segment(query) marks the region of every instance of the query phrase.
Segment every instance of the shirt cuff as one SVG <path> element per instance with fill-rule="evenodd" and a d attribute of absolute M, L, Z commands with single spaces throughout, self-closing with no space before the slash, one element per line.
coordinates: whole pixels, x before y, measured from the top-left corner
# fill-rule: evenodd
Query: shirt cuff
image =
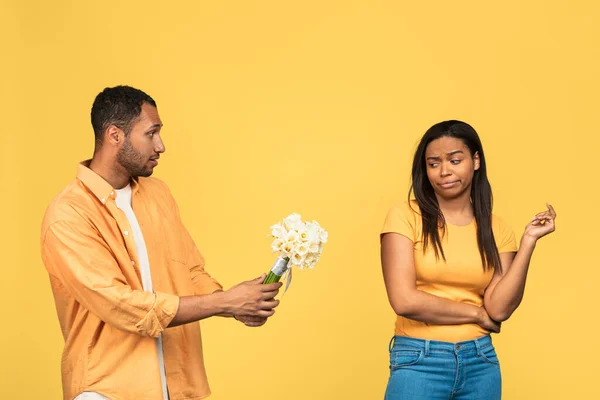
<path fill-rule="evenodd" d="M 196 283 L 195 288 L 195 294 L 198 295 L 202 295 L 211 294 L 215 292 L 223 289 L 222 285 L 220 284 L 215 280 L 211 278 L 211 279 Z"/>
<path fill-rule="evenodd" d="M 152 309 L 135 325 L 140 335 L 158 338 L 161 334 L 168 326 L 175 316 L 179 306 L 179 297 L 176 295 L 158 292 L 155 292 L 155 301 Z"/>

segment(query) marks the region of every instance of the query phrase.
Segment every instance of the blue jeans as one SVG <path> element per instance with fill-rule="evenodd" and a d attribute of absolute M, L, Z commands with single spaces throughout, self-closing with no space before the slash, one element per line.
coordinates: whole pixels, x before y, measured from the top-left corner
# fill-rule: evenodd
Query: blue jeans
<path fill-rule="evenodd" d="M 453 343 L 398 336 L 393 337 L 390 343 L 390 376 L 384 400 L 496 400 L 501 399 L 501 373 L 498 359 L 489 334 L 475 340 Z"/>

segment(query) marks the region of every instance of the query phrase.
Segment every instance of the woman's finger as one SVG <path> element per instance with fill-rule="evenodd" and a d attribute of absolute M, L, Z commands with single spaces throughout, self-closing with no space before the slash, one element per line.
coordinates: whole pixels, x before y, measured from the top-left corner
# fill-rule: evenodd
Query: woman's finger
<path fill-rule="evenodd" d="M 536 217 L 537 220 L 541 222 L 541 221 L 545 221 L 554 220 L 554 218 L 552 214 L 548 213 L 544 213 L 544 214 L 537 216 Z"/>
<path fill-rule="evenodd" d="M 552 206 L 548 203 L 546 203 L 549 211 L 554 219 L 557 215 L 556 212 Z"/>
<path fill-rule="evenodd" d="M 530 224 L 533 226 L 542 226 L 542 224 L 553 223 L 554 221 L 552 217 L 553 216 L 548 215 L 546 216 L 538 217 L 536 216 L 532 222 Z"/>

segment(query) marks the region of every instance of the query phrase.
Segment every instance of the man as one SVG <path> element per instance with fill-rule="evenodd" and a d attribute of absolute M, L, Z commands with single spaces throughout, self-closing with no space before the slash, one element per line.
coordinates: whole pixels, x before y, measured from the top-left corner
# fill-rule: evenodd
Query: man
<path fill-rule="evenodd" d="M 62 360 L 63 399 L 202 399 L 210 394 L 204 367 L 199 324 L 193 322 L 216 315 L 230 315 L 249 326 L 261 326 L 280 302 L 274 299 L 282 283 L 263 285 L 264 275 L 254 280 L 241 283 L 226 291 L 204 270 L 204 260 L 181 221 L 177 206 L 165 183 L 150 176 L 165 148 L 160 135 L 162 124 L 154 100 L 142 91 L 125 86 L 104 89 L 96 98 L 90 113 L 96 140 L 93 159 L 80 163 L 76 177 L 51 203 L 43 220 L 41 237 L 42 257 L 49 274 L 65 345 Z"/>

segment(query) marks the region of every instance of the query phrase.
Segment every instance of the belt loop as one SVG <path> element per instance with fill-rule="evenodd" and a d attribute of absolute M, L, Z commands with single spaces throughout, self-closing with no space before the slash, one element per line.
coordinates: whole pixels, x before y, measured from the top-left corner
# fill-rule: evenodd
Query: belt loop
<path fill-rule="evenodd" d="M 392 349 L 394 345 L 396 336 L 394 335 L 391 339 L 389 343 L 388 349 L 391 354 Z"/>
<path fill-rule="evenodd" d="M 424 354 L 426 358 L 429 354 L 429 350 L 430 340 L 425 340 L 425 354 Z"/>
<path fill-rule="evenodd" d="M 481 345 L 479 341 L 479 339 L 476 339 L 474 340 L 477 352 L 477 355 L 478 357 L 481 356 Z"/>

